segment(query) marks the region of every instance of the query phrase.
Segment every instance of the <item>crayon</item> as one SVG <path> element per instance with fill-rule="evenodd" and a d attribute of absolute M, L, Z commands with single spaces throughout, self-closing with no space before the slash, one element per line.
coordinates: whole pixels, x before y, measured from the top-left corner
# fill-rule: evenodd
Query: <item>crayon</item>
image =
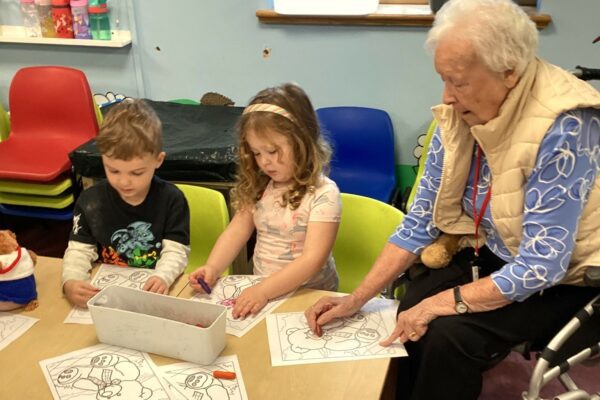
<path fill-rule="evenodd" d="M 235 372 L 223 371 L 215 370 L 217 371 L 213 371 L 213 377 L 219 379 L 227 379 L 231 380 L 236 378 L 236 374 Z"/>
<path fill-rule="evenodd" d="M 199 277 L 197 280 L 198 283 L 207 294 L 211 294 L 211 290 L 212 291 L 210 287 L 203 278 Z"/>
<path fill-rule="evenodd" d="M 315 334 L 319 337 L 321 337 L 323 333 L 322 328 L 321 326 L 317 324 L 315 330 Z"/>

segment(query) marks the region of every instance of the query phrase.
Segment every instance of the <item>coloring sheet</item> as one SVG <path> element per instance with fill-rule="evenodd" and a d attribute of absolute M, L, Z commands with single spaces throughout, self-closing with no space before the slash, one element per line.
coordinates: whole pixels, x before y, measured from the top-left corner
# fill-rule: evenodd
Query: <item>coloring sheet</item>
<path fill-rule="evenodd" d="M 248 399 L 237 357 L 236 355 L 218 357 L 213 364 L 204 366 L 192 363 L 178 363 L 160 367 L 158 368 L 169 385 L 173 398 L 189 400 L 244 400 Z M 213 371 L 224 371 L 235 372 L 235 379 L 218 379 L 213 376 Z"/>
<path fill-rule="evenodd" d="M 96 274 L 90 283 L 100 289 L 109 286 L 116 285 L 126 287 L 141 289 L 146 281 L 151 276 L 152 270 L 130 267 L 123 267 L 105 264 L 101 264 Z M 66 323 L 94 324 L 89 310 L 74 306 L 64 321 Z"/>
<path fill-rule="evenodd" d="M 380 341 L 388 337 L 394 329 L 396 318 L 397 301 L 385 299 L 372 299 L 358 312 L 351 317 L 335 320 L 323 326 L 323 333 L 320 338 L 311 332 L 303 312 L 271 314 L 267 316 L 267 328 L 272 365 L 276 366 L 350 360 L 380 358 L 399 357 L 407 355 L 403 345 L 397 342 L 388 347 L 379 346 Z"/>
<path fill-rule="evenodd" d="M 263 278 L 262 276 L 252 275 L 229 275 L 219 279 L 213 288 L 211 294 L 197 293 L 191 298 L 194 300 L 217 304 L 227 307 L 226 333 L 237 337 L 241 337 L 264 318 L 264 316 L 271 312 L 294 292 L 279 297 L 268 302 L 266 306 L 255 316 L 249 315 L 244 319 L 234 319 L 232 316 L 232 310 L 235 300 L 245 288 L 250 287 L 260 282 Z"/>
<path fill-rule="evenodd" d="M 39 319 L 6 312 L 0 312 L 0 350 L 1 350 L 19 337 L 35 324 Z"/>
<path fill-rule="evenodd" d="M 158 372 L 156 367 L 147 354 L 134 350 L 104 344 L 100 344 L 39 362 L 55 400 L 100 400 L 117 399 L 121 400 L 132 399 L 166 400 L 170 399 L 169 393 Z"/>

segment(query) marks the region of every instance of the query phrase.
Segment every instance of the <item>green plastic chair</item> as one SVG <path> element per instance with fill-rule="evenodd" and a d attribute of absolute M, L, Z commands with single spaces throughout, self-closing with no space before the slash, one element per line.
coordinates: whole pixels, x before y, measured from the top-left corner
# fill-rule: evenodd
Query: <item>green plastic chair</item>
<path fill-rule="evenodd" d="M 399 209 L 378 200 L 354 194 L 341 193 L 342 205 L 342 217 L 337 237 L 334 245 L 333 253 L 340 281 L 338 291 L 346 293 L 351 293 L 365 277 L 390 236 L 403 219 L 404 215 Z"/>
<path fill-rule="evenodd" d="M 95 110 L 95 114 L 98 126 L 100 127 L 102 125 L 103 119 L 103 115 L 101 111 L 100 107 L 94 100 Z"/>
<path fill-rule="evenodd" d="M 209 254 L 218 238 L 225 229 L 229 223 L 229 214 L 226 202 L 223 194 L 216 190 L 203 187 L 184 184 L 177 184 L 177 186 L 184 194 L 187 200 L 190 211 L 190 244 L 191 250 L 188 263 L 185 272 L 189 273 L 205 263 Z"/>
<path fill-rule="evenodd" d="M 434 118 L 430 124 L 426 133 L 422 146 L 423 147 L 421 155 L 419 159 L 417 171 L 415 181 L 411 189 L 408 199 L 407 198 L 405 209 L 408 211 L 415 197 L 419 182 L 423 174 L 425 167 L 428 149 L 434 132 L 437 126 L 437 122 Z"/>
<path fill-rule="evenodd" d="M 10 121 L 7 113 L 4 109 L 1 103 L 0 105 L 0 142 L 4 140 L 8 137 L 10 130 Z"/>

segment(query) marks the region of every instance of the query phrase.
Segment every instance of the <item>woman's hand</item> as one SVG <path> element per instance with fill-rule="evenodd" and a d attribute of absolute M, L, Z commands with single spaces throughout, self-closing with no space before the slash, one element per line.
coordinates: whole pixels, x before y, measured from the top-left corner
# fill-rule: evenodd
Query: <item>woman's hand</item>
<path fill-rule="evenodd" d="M 391 335 L 386 339 L 380 342 L 380 346 L 388 346 L 391 344 L 398 338 L 402 344 L 408 341 L 417 341 L 423 336 L 424 336 L 428 328 L 428 324 L 437 317 L 437 316 L 430 311 L 426 301 L 423 301 L 413 307 L 398 314 L 396 326 Z"/>
<path fill-rule="evenodd" d="M 352 295 L 342 297 L 324 297 L 319 300 L 312 306 L 305 311 L 305 316 L 312 332 L 320 337 L 322 334 L 322 326 L 334 319 L 350 316 L 357 312 L 361 308 L 363 304 Z"/>
<path fill-rule="evenodd" d="M 262 291 L 260 285 L 256 285 L 243 290 L 242 293 L 235 300 L 235 304 L 232 311 L 233 318 L 245 318 L 249 314 L 255 315 L 266 305 L 269 299 Z"/>
<path fill-rule="evenodd" d="M 143 285 L 143 290 L 160 294 L 168 294 L 169 287 L 163 279 L 156 276 L 151 276 L 146 282 L 144 286 Z"/>
<path fill-rule="evenodd" d="M 97 293 L 101 290 L 97 288 L 85 281 L 77 280 L 69 280 L 64 283 L 63 288 L 65 295 L 69 302 L 76 306 L 83 308 L 87 308 L 87 301 Z"/>
<path fill-rule="evenodd" d="M 189 279 L 190 284 L 192 288 L 196 291 L 201 292 L 207 292 L 202 285 L 198 283 L 198 279 L 202 279 L 211 289 L 215 284 L 219 277 L 210 266 L 205 265 L 200 267 L 196 270 L 190 274 Z"/>

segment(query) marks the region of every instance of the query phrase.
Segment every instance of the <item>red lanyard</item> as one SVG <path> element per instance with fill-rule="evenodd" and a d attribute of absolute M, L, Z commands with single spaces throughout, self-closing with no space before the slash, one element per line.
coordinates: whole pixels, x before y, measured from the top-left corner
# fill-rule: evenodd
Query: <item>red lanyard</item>
<path fill-rule="evenodd" d="M 488 204 L 490 200 L 491 194 L 491 187 L 488 188 L 487 192 L 480 209 L 478 213 L 476 206 L 477 195 L 479 184 L 479 175 L 481 159 L 481 149 L 478 143 L 476 148 L 477 152 L 476 157 L 476 162 L 474 174 L 473 194 L 472 199 L 474 226 L 475 224 L 475 245 L 474 250 L 475 256 L 479 256 L 478 252 L 479 248 L 478 243 L 478 229 Z"/>
<path fill-rule="evenodd" d="M 10 271 L 17 265 L 20 260 L 21 256 L 21 248 L 22 247 L 18 246 L 17 251 L 17 255 L 15 259 L 8 267 L 4 269 L 0 268 L 0 274 L 4 274 L 9 272 Z"/>

